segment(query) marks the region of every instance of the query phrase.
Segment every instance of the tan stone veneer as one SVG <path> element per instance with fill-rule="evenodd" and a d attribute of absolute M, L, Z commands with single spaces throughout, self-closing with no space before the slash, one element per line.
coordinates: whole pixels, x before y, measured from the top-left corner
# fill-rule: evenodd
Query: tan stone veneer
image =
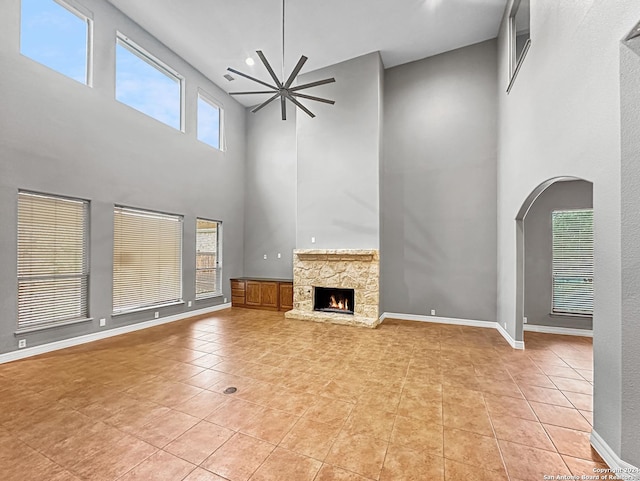
<path fill-rule="evenodd" d="M 285 317 L 297 319 L 376 328 L 379 322 L 379 251 L 359 249 L 295 249 L 294 253 L 293 274 L 294 295 L 293 293 L 294 309 L 285 313 Z M 329 287 L 354 289 L 354 315 L 317 311 L 313 310 L 313 287 Z"/>

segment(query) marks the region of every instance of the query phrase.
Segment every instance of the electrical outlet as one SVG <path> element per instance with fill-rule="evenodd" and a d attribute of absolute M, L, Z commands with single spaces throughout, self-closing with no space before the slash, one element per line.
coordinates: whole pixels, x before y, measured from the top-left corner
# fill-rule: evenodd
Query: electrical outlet
<path fill-rule="evenodd" d="M 267 254 L 264 254 L 263 257 L 264 260 L 267 260 Z"/>
<path fill-rule="evenodd" d="M 507 324 L 505 321 L 503 324 L 505 331 L 507 328 Z"/>
<path fill-rule="evenodd" d="M 106 325 L 106 318 L 102 318 L 100 319 L 99 320 L 99 326 L 101 327 L 105 327 Z"/>
<path fill-rule="evenodd" d="M 160 312 L 156 311 L 154 313 L 154 318 L 157 319 L 159 318 L 159 313 Z"/>
<path fill-rule="evenodd" d="M 435 316 L 436 315 L 436 311 L 435 309 L 431 309 L 431 311 L 430 311 L 432 316 Z"/>
<path fill-rule="evenodd" d="M 315 237 L 311 237 L 311 243 L 315 243 L 316 242 L 316 238 Z"/>
<path fill-rule="evenodd" d="M 278 253 L 277 256 L 278 260 L 279 259 L 282 257 L 281 253 Z"/>
<path fill-rule="evenodd" d="M 528 321 L 527 317 L 523 317 L 523 323 L 526 324 L 528 323 Z"/>
<path fill-rule="evenodd" d="M 18 347 L 19 349 L 26 348 L 27 344 L 26 340 L 24 339 L 22 339 L 18 341 Z"/>
<path fill-rule="evenodd" d="M 192 301 L 188 301 L 187 305 L 188 307 L 192 307 Z"/>
<path fill-rule="evenodd" d="M 222 302 L 227 303 L 228 301 L 228 300 L 225 296 L 224 299 L 224 301 Z"/>

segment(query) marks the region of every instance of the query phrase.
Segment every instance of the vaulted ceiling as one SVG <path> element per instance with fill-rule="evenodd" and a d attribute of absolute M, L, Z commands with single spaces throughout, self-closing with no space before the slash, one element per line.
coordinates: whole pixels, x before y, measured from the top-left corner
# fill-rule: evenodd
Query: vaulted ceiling
<path fill-rule="evenodd" d="M 434 55 L 496 37 L 507 0 L 286 0 L 284 72 L 289 74 L 302 54 L 309 57 L 303 73 L 379 50 L 386 68 Z M 263 50 L 278 75 L 282 72 L 282 0 L 109 0 L 110 2 L 226 91 L 254 90 L 257 85 L 240 77 L 230 83 L 223 76 L 229 66 L 267 81 L 269 77 L 254 51 Z M 237 99 L 246 105 L 254 105 L 265 97 L 249 96 Z M 249 67 L 244 60 L 251 56 L 257 62 Z"/>

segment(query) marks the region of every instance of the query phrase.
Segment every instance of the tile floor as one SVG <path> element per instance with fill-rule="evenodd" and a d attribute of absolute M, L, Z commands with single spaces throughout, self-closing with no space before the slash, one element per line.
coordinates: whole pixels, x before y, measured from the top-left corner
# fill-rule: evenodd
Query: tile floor
<path fill-rule="evenodd" d="M 482 480 L 540 481 L 545 474 L 590 474 L 603 462 L 589 446 L 592 404 L 592 348 L 591 339 L 526 333 L 527 351 L 514 351 L 495 330 L 389 320 L 374 330 L 283 319 L 283 314 L 234 308 L 206 317 L 182 321 L 0 366 L 0 463 L 3 481 L 111 481 L 215 481 L 325 481 Z M 235 394 L 222 394 L 229 385 L 238 388 Z"/>

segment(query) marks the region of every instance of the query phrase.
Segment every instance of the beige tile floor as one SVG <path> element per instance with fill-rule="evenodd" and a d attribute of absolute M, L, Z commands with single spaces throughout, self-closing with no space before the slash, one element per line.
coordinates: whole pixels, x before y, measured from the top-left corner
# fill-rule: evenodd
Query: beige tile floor
<path fill-rule="evenodd" d="M 590 339 L 527 333 L 525 352 L 512 350 L 495 330 L 389 320 L 374 330 L 283 319 L 283 314 L 234 308 L 206 317 L 178 322 L 0 366 L 0 463 L 3 481 L 139 480 L 144 481 L 252 481 L 477 480 L 540 481 L 545 474 L 591 474 L 602 461 L 589 445 L 592 404 L 592 345 Z M 238 388 L 235 394 L 222 394 L 229 385 Z"/>

